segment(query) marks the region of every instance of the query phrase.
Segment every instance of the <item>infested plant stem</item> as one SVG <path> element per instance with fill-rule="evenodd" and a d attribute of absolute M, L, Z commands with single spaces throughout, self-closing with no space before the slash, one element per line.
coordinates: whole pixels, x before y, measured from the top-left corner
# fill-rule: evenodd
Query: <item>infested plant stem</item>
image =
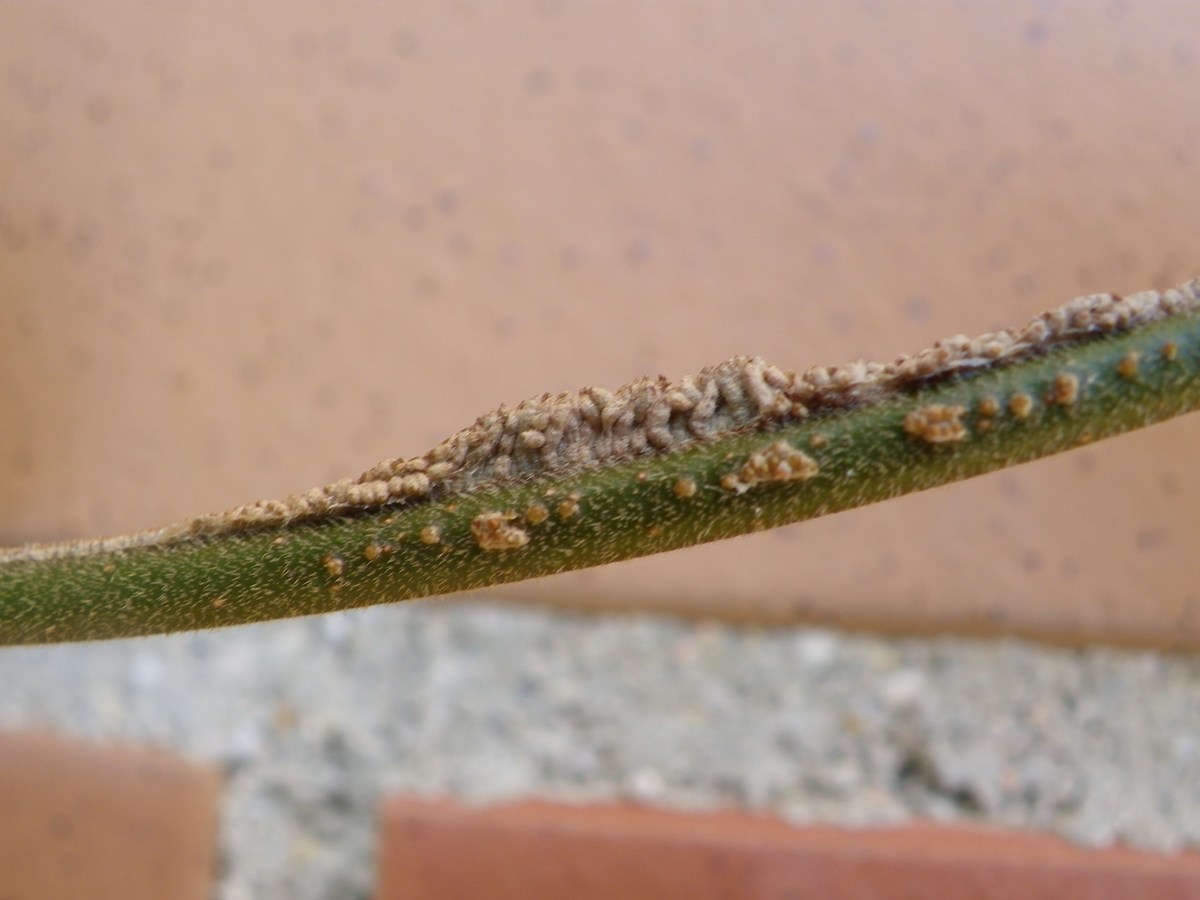
<path fill-rule="evenodd" d="M 239 624 L 473 589 L 656 553 L 820 516 L 1037 459 L 1200 408 L 1200 279 L 1168 292 L 1081 298 L 1020 328 L 974 339 L 956 338 L 886 366 L 862 363 L 789 374 L 751 357 L 735 359 L 678 383 L 645 379 L 612 393 L 595 389 L 540 398 L 489 414 L 421 458 L 383 462 L 362 475 L 282 501 L 255 504 L 136 536 L 0 550 L 0 643 L 36 643 L 107 638 Z"/>

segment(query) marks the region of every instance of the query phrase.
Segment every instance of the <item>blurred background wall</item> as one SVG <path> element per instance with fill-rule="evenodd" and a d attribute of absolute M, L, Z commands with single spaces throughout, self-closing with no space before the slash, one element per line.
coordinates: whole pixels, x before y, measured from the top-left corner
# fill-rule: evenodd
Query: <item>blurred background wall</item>
<path fill-rule="evenodd" d="M 0 538 L 7 544 L 137 529 L 323 483 L 389 457 L 415 455 L 500 402 L 593 384 L 612 387 L 644 374 L 683 375 L 737 353 L 758 353 L 787 368 L 912 352 L 945 335 L 1016 324 L 1079 293 L 1167 287 L 1200 273 L 1200 5 L 1188 2 L 596 2 L 426 2 L 391 3 L 0 4 Z M 1194 417 L 974 482 L 738 541 L 505 589 L 507 597 L 597 610 L 638 608 L 769 621 L 801 619 L 901 630 L 1009 631 L 1049 638 L 1200 647 L 1200 474 L 1195 463 L 1200 421 Z"/>

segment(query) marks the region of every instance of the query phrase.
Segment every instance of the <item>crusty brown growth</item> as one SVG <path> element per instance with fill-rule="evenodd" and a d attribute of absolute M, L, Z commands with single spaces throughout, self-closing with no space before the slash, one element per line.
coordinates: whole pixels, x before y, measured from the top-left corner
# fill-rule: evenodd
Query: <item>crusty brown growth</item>
<path fill-rule="evenodd" d="M 1107 293 L 1080 297 L 1017 328 L 976 337 L 955 336 L 938 342 L 929 349 L 886 364 L 859 361 L 836 367 L 816 367 L 801 373 L 786 372 L 756 357 L 737 357 L 675 382 L 662 377 L 641 379 L 614 391 L 591 387 L 572 393 L 547 394 L 490 412 L 419 458 L 385 460 L 360 475 L 278 501 L 262 501 L 157 530 L 102 541 L 20 548 L 7 554 L 38 558 L 179 542 L 202 536 L 242 532 L 452 495 L 486 485 L 514 483 L 543 474 L 566 474 L 675 450 L 730 434 L 749 433 L 818 413 L 870 403 L 933 381 L 970 374 L 1041 354 L 1062 344 L 1122 330 L 1200 308 L 1199 278 L 1176 289 L 1118 297 Z"/>
<path fill-rule="evenodd" d="M 975 371 L 1035 355 L 1064 342 L 1123 329 L 1200 307 L 1200 278 L 1175 290 L 1134 294 L 1123 298 L 1106 293 L 1078 298 L 1029 322 L 1026 326 L 969 339 L 959 336 L 940 341 L 928 350 L 885 364 L 857 362 L 838 367 L 816 367 L 800 374 L 781 370 L 756 357 L 737 357 L 674 383 L 663 377 L 636 381 L 613 392 L 593 387 L 574 393 L 549 394 L 489 413 L 419 458 L 384 461 L 361 475 L 281 501 L 266 501 L 196 520 L 185 527 L 188 534 L 203 534 L 281 524 L 347 510 L 369 508 L 467 490 L 482 484 L 512 482 L 542 473 L 575 471 L 671 450 L 734 432 L 758 430 L 777 423 L 802 419 L 812 411 L 841 408 L 869 402 L 927 381 Z"/>
<path fill-rule="evenodd" d="M 911 411 L 905 417 L 903 424 L 905 432 L 930 444 L 942 444 L 960 442 L 967 437 L 968 431 L 961 418 L 966 412 L 965 406 L 955 405 L 931 404 Z"/>
<path fill-rule="evenodd" d="M 559 517 L 565 520 L 572 518 L 580 512 L 580 506 L 577 497 L 572 496 L 565 499 L 558 504 L 557 509 Z"/>
<path fill-rule="evenodd" d="M 977 411 L 980 416 L 991 417 L 998 415 L 999 411 L 999 404 L 995 397 L 991 396 L 986 396 L 981 398 L 977 406 Z"/>
<path fill-rule="evenodd" d="M 1071 406 L 1077 401 L 1079 390 L 1079 379 L 1074 373 L 1064 372 L 1055 376 L 1047 402 L 1065 406 Z"/>
<path fill-rule="evenodd" d="M 806 481 L 818 473 L 819 467 L 814 459 L 783 440 L 776 440 L 762 450 L 751 453 L 737 472 L 724 476 L 721 481 L 722 487 L 740 494 L 759 484 L 788 481 Z"/>
<path fill-rule="evenodd" d="M 331 577 L 338 577 L 343 574 L 345 566 L 344 562 L 341 557 L 333 554 L 325 554 L 321 559 L 321 563 Z"/>
<path fill-rule="evenodd" d="M 1033 408 L 1033 399 L 1028 393 L 1018 392 L 1012 395 L 1009 400 L 1009 410 L 1015 418 L 1022 420 L 1026 419 L 1031 415 Z"/>
<path fill-rule="evenodd" d="M 430 545 L 437 545 L 441 540 L 441 527 L 432 524 L 423 527 L 419 533 L 420 542 Z"/>
<path fill-rule="evenodd" d="M 528 533 L 512 523 L 517 514 L 510 512 L 488 512 L 474 517 L 471 523 L 471 530 L 479 546 L 485 550 L 508 550 L 523 547 L 530 541 Z"/>
<path fill-rule="evenodd" d="M 182 525 L 180 537 L 269 526 L 469 490 L 483 484 L 516 482 L 538 474 L 577 471 L 676 449 L 731 433 L 755 431 L 817 412 L 868 403 L 932 380 L 971 373 L 1045 352 L 1062 343 L 1117 331 L 1200 307 L 1199 278 L 1174 290 L 1120 296 L 1100 294 L 1078 298 L 1019 327 L 970 339 L 960 335 L 937 342 L 931 349 L 884 364 L 859 361 L 836 367 L 816 367 L 799 374 L 782 370 L 756 357 L 736 357 L 673 383 L 664 377 L 638 380 L 615 391 L 589 387 L 575 393 L 545 394 L 512 407 L 503 405 L 418 458 L 387 460 L 364 473 L 282 501 L 264 501 Z"/>

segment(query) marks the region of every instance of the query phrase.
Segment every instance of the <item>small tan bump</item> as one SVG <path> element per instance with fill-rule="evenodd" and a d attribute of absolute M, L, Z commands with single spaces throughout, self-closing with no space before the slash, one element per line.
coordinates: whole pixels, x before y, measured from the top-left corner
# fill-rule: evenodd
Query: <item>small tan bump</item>
<path fill-rule="evenodd" d="M 1127 378 L 1134 378 L 1138 373 L 1140 354 L 1135 351 L 1128 351 L 1121 359 L 1118 363 L 1116 369 L 1117 373 L 1122 377 Z"/>
<path fill-rule="evenodd" d="M 1162 355 L 1165 360 L 1169 362 L 1175 361 L 1178 356 L 1178 344 L 1173 341 L 1168 341 L 1163 346 L 1162 351 Z"/>
<path fill-rule="evenodd" d="M 572 495 L 558 504 L 557 509 L 558 515 L 564 520 L 569 519 L 577 515 L 580 511 L 580 506 L 576 497 Z"/>
<path fill-rule="evenodd" d="M 695 481 L 690 478 L 680 478 L 675 483 L 673 487 L 674 494 L 681 499 L 687 499 L 693 497 L 697 492 L 697 486 Z"/>
<path fill-rule="evenodd" d="M 363 551 L 364 558 L 369 562 L 373 562 L 392 553 L 395 549 L 392 545 L 373 542 L 365 547 Z"/>
<path fill-rule="evenodd" d="M 911 411 L 904 418 L 903 427 L 906 433 L 930 444 L 936 445 L 960 442 L 968 436 L 968 429 L 962 421 L 962 417 L 966 411 L 965 407 L 958 405 L 931 404 Z"/>
<path fill-rule="evenodd" d="M 1008 405 L 1010 413 L 1016 418 L 1020 420 L 1026 420 L 1032 413 L 1034 402 L 1032 397 L 1027 393 L 1021 392 L 1017 392 L 1010 397 Z"/>
<path fill-rule="evenodd" d="M 424 543 L 428 545 L 435 545 L 441 542 L 442 536 L 442 531 L 440 527 L 433 524 L 423 526 L 419 533 L 419 539 Z"/>
<path fill-rule="evenodd" d="M 339 577 L 344 573 L 345 567 L 344 559 L 334 554 L 326 554 L 321 557 L 321 563 L 329 575 L 335 578 Z"/>
<path fill-rule="evenodd" d="M 525 510 L 525 520 L 530 525 L 536 526 L 547 520 L 549 516 L 549 512 L 545 506 L 539 503 L 533 503 Z"/>
<path fill-rule="evenodd" d="M 1047 402 L 1063 406 L 1071 406 L 1078 400 L 1079 390 L 1079 379 L 1074 373 L 1064 372 L 1055 376 Z"/>
<path fill-rule="evenodd" d="M 999 403 L 995 397 L 989 395 L 980 399 L 977 408 L 977 412 L 980 416 L 991 417 L 998 415 L 999 411 Z"/>

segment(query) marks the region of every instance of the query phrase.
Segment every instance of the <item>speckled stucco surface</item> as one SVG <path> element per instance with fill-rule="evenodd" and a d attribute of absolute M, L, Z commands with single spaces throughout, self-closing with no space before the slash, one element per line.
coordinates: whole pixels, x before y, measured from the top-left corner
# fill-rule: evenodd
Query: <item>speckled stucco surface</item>
<path fill-rule="evenodd" d="M 415 455 L 498 403 L 588 384 L 614 386 L 646 373 L 679 376 L 738 353 L 758 353 L 785 367 L 895 356 L 945 335 L 1009 325 L 1082 292 L 1165 287 L 1198 274 L 1200 7 L 1187 3 L 535 3 L 503 3 L 169 5 L 41 3 L 0 5 L 0 538 L 8 543 L 132 530 L 320 484 L 396 455 Z M 504 596 L 591 608 L 636 607 L 772 621 L 797 618 L 905 629 L 1004 630 L 1046 637 L 1200 646 L 1200 560 L 1187 551 L 1200 524 L 1200 474 L 1192 464 L 1200 423 L 1186 420 L 977 482 L 723 545 L 513 588 Z"/>
<path fill-rule="evenodd" d="M 386 795 L 451 796 L 466 804 L 535 796 L 570 802 L 629 801 L 685 810 L 731 808 L 763 812 L 798 824 L 885 825 L 921 818 L 952 823 L 1038 829 L 1092 847 L 1122 842 L 1144 850 L 1176 852 L 1200 847 L 1200 659 L 1143 651 L 1050 648 L 1010 641 L 933 638 L 884 639 L 808 629 L 748 629 L 646 616 L 600 616 L 433 601 L 223 631 L 71 646 L 9 648 L 0 653 L 0 728 L 50 726 L 78 736 L 154 743 L 223 769 L 221 900 L 344 900 L 370 896 L 376 872 L 377 808 Z"/>

